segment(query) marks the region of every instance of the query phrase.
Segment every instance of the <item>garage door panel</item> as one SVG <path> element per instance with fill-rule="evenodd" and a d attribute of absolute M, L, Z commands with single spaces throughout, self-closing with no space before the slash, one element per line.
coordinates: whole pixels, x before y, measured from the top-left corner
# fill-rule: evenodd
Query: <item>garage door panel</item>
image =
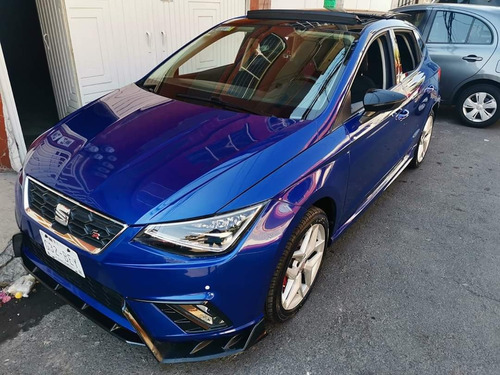
<path fill-rule="evenodd" d="M 103 94 L 119 87 L 117 68 L 117 53 L 114 49 L 110 5 L 108 0 L 72 0 L 67 3 L 69 28 L 73 45 L 75 60 L 83 96 L 84 103 L 90 101 L 88 95 Z"/>

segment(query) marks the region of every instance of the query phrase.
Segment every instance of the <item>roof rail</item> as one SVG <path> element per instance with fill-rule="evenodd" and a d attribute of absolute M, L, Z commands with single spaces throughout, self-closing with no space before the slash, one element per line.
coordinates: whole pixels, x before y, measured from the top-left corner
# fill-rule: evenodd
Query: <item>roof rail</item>
<path fill-rule="evenodd" d="M 247 18 L 252 19 L 263 19 L 282 20 L 305 21 L 316 22 L 335 23 L 351 25 L 359 24 L 363 23 L 357 14 L 334 10 L 284 10 L 274 9 L 272 10 L 251 10 L 247 12 Z"/>

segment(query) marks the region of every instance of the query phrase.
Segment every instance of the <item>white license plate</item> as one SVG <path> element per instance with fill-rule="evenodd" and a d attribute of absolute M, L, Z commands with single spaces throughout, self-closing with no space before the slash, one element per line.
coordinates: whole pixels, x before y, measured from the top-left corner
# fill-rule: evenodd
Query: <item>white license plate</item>
<path fill-rule="evenodd" d="M 41 230 L 40 229 L 40 234 L 43 242 L 44 248 L 48 256 L 56 260 L 64 265 L 81 276 L 85 278 L 85 275 L 77 253 L 66 246 L 51 236 Z"/>

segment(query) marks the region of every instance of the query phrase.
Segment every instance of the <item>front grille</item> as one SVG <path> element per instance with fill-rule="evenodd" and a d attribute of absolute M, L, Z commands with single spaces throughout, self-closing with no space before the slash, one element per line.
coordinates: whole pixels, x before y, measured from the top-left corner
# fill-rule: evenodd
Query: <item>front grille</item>
<path fill-rule="evenodd" d="M 124 225 L 114 221 L 84 207 L 64 197 L 50 189 L 29 178 L 28 187 L 27 201 L 29 209 L 50 223 L 52 229 L 62 234 L 68 234 L 96 249 L 102 249 L 118 235 L 123 230 Z M 56 212 L 56 208 L 58 204 L 64 205 L 69 211 L 69 217 L 68 224 L 64 226 L 55 221 Z M 88 250 L 84 246 L 83 250 Z"/>
<path fill-rule="evenodd" d="M 121 315 L 123 303 L 123 299 L 118 293 L 87 276 L 85 279 L 54 259 L 48 256 L 43 248 L 25 235 L 24 242 L 30 252 L 34 255 L 43 263 L 53 270 L 60 276 L 92 298 L 111 310 Z"/>

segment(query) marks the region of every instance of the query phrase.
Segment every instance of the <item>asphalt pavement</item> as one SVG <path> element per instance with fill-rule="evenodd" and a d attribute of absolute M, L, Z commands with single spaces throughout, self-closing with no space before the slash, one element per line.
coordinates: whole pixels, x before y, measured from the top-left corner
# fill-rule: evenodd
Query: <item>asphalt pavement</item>
<path fill-rule="evenodd" d="M 472 129 L 461 125 L 443 109 L 439 114 L 429 152 L 421 168 L 404 172 L 396 181 L 329 250 L 316 286 L 308 302 L 295 318 L 285 324 L 271 327 L 269 335 L 255 346 L 238 356 L 198 363 L 169 365 L 159 365 L 145 347 L 130 346 L 106 333 L 40 286 L 28 299 L 12 302 L 0 308 L 0 374 L 231 374 L 419 374 L 480 375 L 500 373 L 500 123 L 485 129 Z"/>

